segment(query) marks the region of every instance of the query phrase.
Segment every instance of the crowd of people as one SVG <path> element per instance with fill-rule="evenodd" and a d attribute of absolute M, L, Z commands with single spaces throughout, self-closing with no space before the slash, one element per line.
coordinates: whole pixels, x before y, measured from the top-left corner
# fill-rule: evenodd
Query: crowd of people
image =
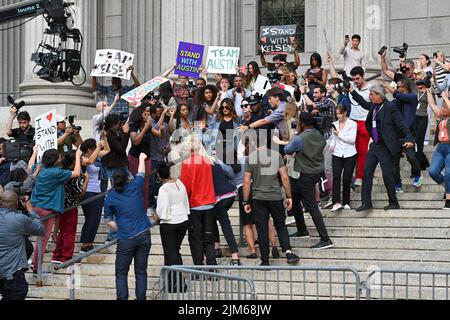
<path fill-rule="evenodd" d="M 344 56 L 344 72 L 336 72 L 333 54 L 328 54 L 329 71 L 324 68 L 320 53 L 311 54 L 310 65 L 303 76 L 296 72 L 301 64 L 297 49 L 294 62 L 287 62 L 287 55 L 275 55 L 271 64 L 261 55 L 262 68 L 254 61 L 245 66 L 246 74 L 238 73 L 232 76 L 216 74 L 212 83 L 206 69 L 197 80 L 179 76 L 177 80 L 167 82 L 144 98 L 139 105 L 129 105 L 121 96 L 141 84 L 132 66 L 133 86 L 123 86 L 120 78 L 113 78 L 110 85 L 99 85 L 96 78 L 92 77 L 92 90 L 98 93 L 97 113 L 93 118 L 93 136 L 83 142 L 79 126 L 67 126 L 65 117 L 58 117 L 58 149 L 45 151 L 40 163 L 36 163 L 37 147 L 30 159 L 9 162 L 1 155 L 0 179 L 2 187 L 0 215 L 0 293 L 4 299 L 25 299 L 27 287 L 24 275 L 33 251 L 29 236 L 40 236 L 44 250 L 51 236 L 56 244 L 51 263 L 60 264 L 69 261 L 74 255 L 79 202 L 87 200 L 82 208 L 85 219 L 80 238 L 82 253 L 92 250 L 102 216 L 110 229 L 108 240 L 117 239 L 116 272 L 117 299 L 128 299 L 127 277 L 130 265 L 134 259 L 137 299 L 145 299 L 147 287 L 147 265 L 151 246 L 150 221 L 159 221 L 165 265 L 182 265 L 181 245 L 187 233 L 194 265 L 215 265 L 223 255 L 218 224 L 230 250 L 232 267 L 241 265 L 240 254 L 229 213 L 235 199 L 239 200 L 240 217 L 250 254 L 245 258 L 256 259 L 260 256 L 262 266 L 270 265 L 270 256 L 280 259 L 279 246 L 290 264 L 297 264 L 300 259 L 291 249 L 290 238 L 310 238 L 305 222 L 305 212 L 310 214 L 321 239 L 312 249 L 321 250 L 333 247 L 320 209 L 351 210 L 351 189 L 361 187 L 362 203 L 355 211 L 365 211 L 373 208 L 371 194 L 375 169 L 380 163 L 389 200 L 385 210 L 400 209 L 397 194 L 403 191 L 399 160 L 405 155 L 411 167 L 412 185 L 419 189 L 423 183 L 423 172 L 429 168 L 429 174 L 439 185 L 445 185 L 445 209 L 450 209 L 450 125 L 450 101 L 448 95 L 450 80 L 450 65 L 443 52 L 436 52 L 434 60 L 424 53 L 417 61 L 401 59 L 399 69 L 390 69 L 384 51 L 380 58 L 384 81 L 366 82 L 360 35 L 346 37 L 340 54 Z M 8 137 L 33 143 L 35 132 L 28 112 L 19 112 L 13 105 L 6 131 Z M 425 155 L 424 144 L 433 143 L 429 133 L 435 117 L 438 121 L 435 142 L 437 146 L 431 164 Z M 271 88 L 264 93 L 254 89 L 263 67 L 268 68 Z M 289 236 L 286 217 L 294 217 L 297 231 Z M 33 272 L 37 273 L 38 251 L 34 247 Z M 176 69 L 175 65 L 162 76 L 167 77 Z M 108 183 L 113 190 L 104 197 L 100 196 L 108 189 Z M 12 129 L 15 117 L 20 127 Z M 0 153 L 7 140 L 1 140 Z"/>

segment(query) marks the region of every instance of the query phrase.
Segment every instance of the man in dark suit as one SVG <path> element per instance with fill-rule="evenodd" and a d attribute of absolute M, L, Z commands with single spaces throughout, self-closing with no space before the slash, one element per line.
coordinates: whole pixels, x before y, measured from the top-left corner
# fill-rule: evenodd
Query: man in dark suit
<path fill-rule="evenodd" d="M 366 121 L 366 127 L 373 141 L 370 147 L 365 164 L 363 184 L 362 187 L 362 206 L 355 210 L 359 212 L 368 210 L 373 208 L 371 194 L 373 183 L 374 173 L 379 162 L 382 170 L 384 182 L 389 198 L 389 205 L 384 210 L 400 209 L 396 194 L 393 165 L 392 159 L 394 155 L 399 154 L 402 147 L 409 149 L 415 147 L 414 140 L 406 125 L 405 120 L 395 104 L 390 103 L 385 96 L 385 88 L 379 84 L 374 86 L 370 90 L 370 103 L 366 101 L 356 92 L 352 88 L 350 91 L 354 100 L 370 112 Z"/>

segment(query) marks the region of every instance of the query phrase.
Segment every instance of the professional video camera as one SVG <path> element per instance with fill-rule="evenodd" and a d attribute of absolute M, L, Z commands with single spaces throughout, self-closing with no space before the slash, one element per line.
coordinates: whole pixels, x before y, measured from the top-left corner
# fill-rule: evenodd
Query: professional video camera
<path fill-rule="evenodd" d="M 426 78 L 422 80 L 417 81 L 416 84 L 418 86 L 422 85 L 425 86 L 427 87 L 425 88 L 430 88 L 432 87 L 432 83 L 431 81 L 433 77 L 433 73 L 429 71 L 427 72 L 426 73 Z"/>
<path fill-rule="evenodd" d="M 273 73 L 268 73 L 268 78 L 271 85 L 275 84 L 279 81 L 281 80 L 281 75 L 275 72 Z"/>
<path fill-rule="evenodd" d="M 346 71 L 339 71 L 338 74 L 343 78 L 343 82 L 335 85 L 336 86 L 334 86 L 336 90 L 349 90 L 351 86 L 351 83 L 353 79 L 347 75 Z"/>
<path fill-rule="evenodd" d="M 75 115 L 71 115 L 73 116 L 69 116 L 68 119 L 70 125 L 70 129 L 71 128 L 76 131 L 81 131 L 82 129 L 82 127 L 80 126 L 76 126 L 75 123 L 75 119 L 77 116 Z"/>
<path fill-rule="evenodd" d="M 145 100 L 154 100 L 158 102 L 159 102 L 160 98 L 160 96 L 159 92 L 151 91 L 153 92 L 148 93 L 146 97 L 145 96 Z"/>
<path fill-rule="evenodd" d="M 409 48 L 409 45 L 406 43 L 404 43 L 402 47 L 397 47 L 393 48 L 393 50 L 394 52 L 399 54 L 399 56 L 401 59 L 406 58 L 407 52 Z"/>
<path fill-rule="evenodd" d="M 13 139 L 6 141 L 3 145 L 3 155 L 7 162 L 16 162 L 22 160 L 28 163 L 33 153 L 33 144 L 26 140 L 17 140 Z"/>
<path fill-rule="evenodd" d="M 194 80 L 190 79 L 187 84 L 187 91 L 193 91 L 197 90 L 197 87 Z"/>
<path fill-rule="evenodd" d="M 82 50 L 83 46 L 83 38 L 79 30 L 74 28 L 76 11 L 73 7 L 76 3 L 63 0 L 30 0 L 26 1 L 17 1 L 10 5 L 0 7 L 0 24 L 11 22 L 29 17 L 33 18 L 42 15 L 49 27 L 44 31 L 45 37 L 31 58 L 36 64 L 34 71 L 41 79 L 55 83 L 68 81 L 75 85 L 79 86 L 83 85 L 87 78 L 86 73 L 81 63 Z M 79 75 L 81 68 L 85 75 L 83 83 L 79 84 L 74 84 L 74 76 Z"/>
<path fill-rule="evenodd" d="M 314 117 L 314 125 L 315 129 L 319 131 L 323 136 L 325 132 L 329 132 L 332 128 L 333 123 L 333 119 L 329 116 L 327 115 L 320 115 Z"/>
<path fill-rule="evenodd" d="M 17 109 L 17 112 L 19 112 L 21 108 L 25 106 L 26 103 L 23 101 L 15 102 L 13 96 L 9 95 L 7 98 L 9 104 L 13 106 Z"/>

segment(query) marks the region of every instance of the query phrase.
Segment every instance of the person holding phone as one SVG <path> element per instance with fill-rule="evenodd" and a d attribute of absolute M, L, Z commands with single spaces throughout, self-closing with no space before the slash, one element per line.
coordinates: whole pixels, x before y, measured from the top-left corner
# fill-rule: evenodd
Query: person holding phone
<path fill-rule="evenodd" d="M 333 155 L 332 163 L 333 173 L 333 205 L 332 212 L 336 212 L 343 209 L 347 210 L 351 210 L 350 203 L 350 191 L 353 173 L 356 166 L 356 147 L 357 125 L 355 121 L 348 119 L 347 114 L 347 107 L 341 104 L 336 107 L 336 116 L 339 120 L 332 124 L 332 139 L 330 149 Z M 341 204 L 341 178 L 343 181 L 343 204 Z"/>
<path fill-rule="evenodd" d="M 361 35 L 356 34 L 351 37 L 351 46 L 349 46 L 350 42 L 350 35 L 345 35 L 344 46 L 340 51 L 340 54 L 344 56 L 344 69 L 348 75 L 350 74 L 352 69 L 356 67 L 362 67 L 363 65 L 364 54 L 359 47 L 361 43 Z"/>

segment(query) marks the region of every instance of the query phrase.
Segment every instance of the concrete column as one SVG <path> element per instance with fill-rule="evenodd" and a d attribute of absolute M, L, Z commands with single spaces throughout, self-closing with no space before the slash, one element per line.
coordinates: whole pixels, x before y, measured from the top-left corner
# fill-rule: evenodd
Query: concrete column
<path fill-rule="evenodd" d="M 175 63 L 178 45 L 179 41 L 195 42 L 201 44 L 215 46 L 238 46 L 238 39 L 236 21 L 236 11 L 240 1 L 236 0 L 229 0 L 225 1 L 215 0 L 187 0 L 183 1 L 171 0 L 163 0 L 161 4 L 161 69 L 165 70 Z"/>
<path fill-rule="evenodd" d="M 23 56 L 17 53 L 21 52 L 21 47 L 24 42 L 24 26 L 16 28 L 6 31 L 0 31 L 0 92 L 5 93 L 5 94 L 0 95 L 0 106 L 6 105 L 6 94 L 16 92 L 19 90 L 19 84 L 23 81 L 24 71 L 24 61 Z M 16 0 L 0 0 L 0 7 L 10 5 L 19 2 Z M 0 29 L 4 29 L 18 25 L 21 21 L 15 21 L 10 23 L 1 25 Z"/>
<path fill-rule="evenodd" d="M 362 40 L 361 50 L 365 53 L 364 63 L 367 70 L 372 71 L 380 69 L 378 53 L 379 49 L 388 42 L 389 32 L 389 26 L 385 22 L 389 13 L 388 0 L 318 0 L 316 1 L 307 1 L 306 11 L 307 21 L 307 30 L 315 32 L 307 37 L 307 42 L 306 46 L 308 52 L 316 51 L 320 53 L 325 61 L 327 50 L 323 30 L 326 29 L 331 43 L 337 68 L 343 68 L 343 56 L 339 55 L 339 51 L 343 45 L 345 35 L 361 34 Z M 315 14 L 315 19 L 310 17 Z"/>

